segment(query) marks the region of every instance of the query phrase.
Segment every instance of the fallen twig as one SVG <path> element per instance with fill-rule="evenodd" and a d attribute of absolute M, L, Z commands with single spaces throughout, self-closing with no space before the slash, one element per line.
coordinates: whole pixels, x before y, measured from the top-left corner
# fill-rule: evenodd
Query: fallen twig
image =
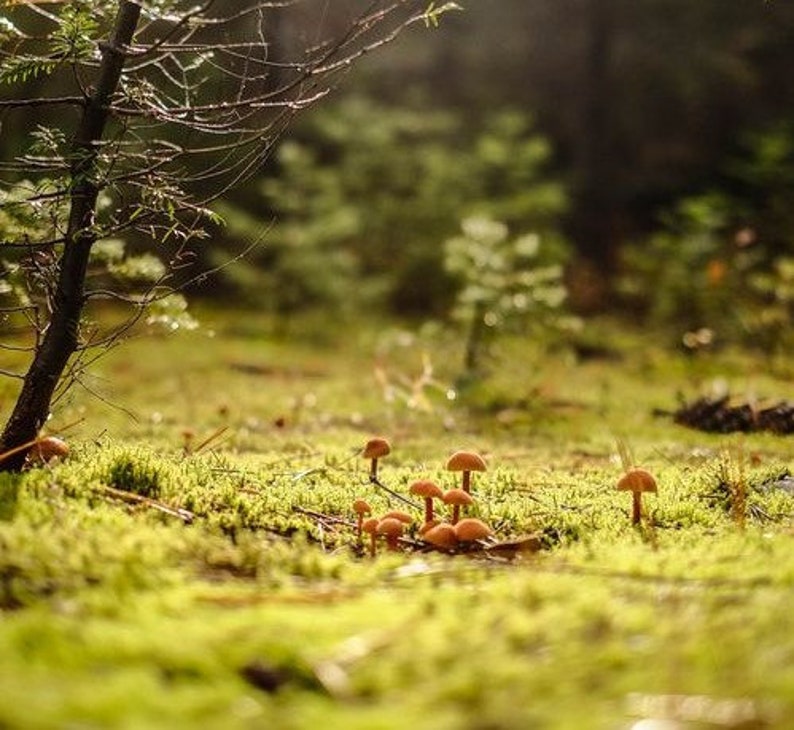
<path fill-rule="evenodd" d="M 114 498 L 130 503 L 143 505 L 180 519 L 186 524 L 191 524 L 195 518 L 195 514 L 183 508 L 174 508 L 152 499 L 135 493 L 117 489 L 106 485 L 101 486 L 102 491 Z"/>

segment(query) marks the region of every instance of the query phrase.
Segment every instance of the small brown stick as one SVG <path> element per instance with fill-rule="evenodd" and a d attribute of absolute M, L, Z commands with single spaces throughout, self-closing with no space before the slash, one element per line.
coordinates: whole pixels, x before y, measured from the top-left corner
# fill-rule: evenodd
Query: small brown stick
<path fill-rule="evenodd" d="M 227 431 L 229 427 L 227 426 L 222 426 L 201 442 L 192 450 L 192 453 L 198 453 L 205 448 L 211 443 L 217 439 Z"/>
<path fill-rule="evenodd" d="M 183 508 L 173 508 L 160 502 L 151 499 L 135 493 L 117 489 L 106 485 L 102 485 L 102 490 L 112 497 L 130 503 L 137 504 L 141 504 L 182 520 L 186 524 L 191 524 L 195 518 L 195 514 Z"/>
<path fill-rule="evenodd" d="M 303 508 L 299 506 L 293 506 L 293 511 L 321 521 L 343 525 L 349 527 L 354 526 L 354 522 L 348 519 L 338 517 Z"/>

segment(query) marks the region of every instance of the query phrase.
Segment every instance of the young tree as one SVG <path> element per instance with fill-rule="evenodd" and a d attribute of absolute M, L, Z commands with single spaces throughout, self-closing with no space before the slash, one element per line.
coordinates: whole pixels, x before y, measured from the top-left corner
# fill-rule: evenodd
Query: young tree
<path fill-rule="evenodd" d="M 327 0 L 74 0 L 66 3 L 11 3 L 0 17 L 0 83 L 13 86 L 13 97 L 0 100 L 3 131 L 29 127 L 34 143 L 0 165 L 4 177 L 0 213 L 2 240 L 4 290 L 20 292 L 23 298 L 4 310 L 6 317 L 23 316 L 32 333 L 29 365 L 14 407 L 0 439 L 0 452 L 13 452 L 0 463 L 0 470 L 18 469 L 49 414 L 57 389 L 77 377 L 90 349 L 115 343 L 124 327 L 99 334 L 83 325 L 84 308 L 95 299 L 115 299 L 133 307 L 132 319 L 174 289 L 177 272 L 192 258 L 194 242 L 202 238 L 202 224 L 212 217 L 207 204 L 260 169 L 276 141 L 296 114 L 325 96 L 356 61 L 415 23 L 431 24 L 446 7 L 420 0 L 373 0 L 346 3 L 344 22 L 326 23 Z M 169 247 L 166 265 L 144 292 L 134 295 L 104 277 L 96 287 L 87 277 L 100 256 L 102 242 L 122 236 L 128 241 L 145 240 Z"/>

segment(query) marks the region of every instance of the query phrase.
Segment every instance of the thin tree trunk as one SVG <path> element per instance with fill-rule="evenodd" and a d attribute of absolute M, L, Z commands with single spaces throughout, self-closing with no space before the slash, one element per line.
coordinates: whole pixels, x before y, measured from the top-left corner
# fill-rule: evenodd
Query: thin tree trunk
<path fill-rule="evenodd" d="M 79 325 L 84 303 L 84 286 L 90 252 L 96 237 L 92 229 L 99 190 L 96 178 L 98 152 L 108 118 L 110 101 L 118 87 L 128 47 L 137 29 L 141 8 L 135 1 L 121 0 L 111 40 L 103 46 L 99 78 L 93 95 L 87 99 L 72 147 L 73 160 L 71 168 L 72 189 L 68 224 L 52 306 L 50 321 L 24 380 L 17 402 L 0 439 L 0 454 L 35 439 L 48 417 L 53 394 L 70 358 L 78 346 Z M 27 452 L 23 450 L 0 462 L 0 470 L 18 470 L 23 464 Z"/>

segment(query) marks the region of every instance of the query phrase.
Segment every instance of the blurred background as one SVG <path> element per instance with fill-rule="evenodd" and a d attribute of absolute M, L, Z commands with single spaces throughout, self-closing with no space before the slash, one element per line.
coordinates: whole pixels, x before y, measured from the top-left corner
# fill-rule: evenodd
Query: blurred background
<path fill-rule="evenodd" d="M 415 28 L 350 71 L 333 95 L 308 110 L 281 140 L 255 179 L 215 204 L 225 221 L 198 250 L 205 266 L 222 265 L 255 241 L 249 254 L 192 289 L 193 296 L 248 306 L 271 314 L 282 329 L 302 314 L 331 311 L 341 321 L 362 312 L 414 322 L 461 322 L 468 336 L 467 364 L 476 368 L 480 342 L 496 329 L 542 328 L 546 332 L 573 332 L 594 315 L 613 314 L 659 332 L 662 341 L 691 350 L 736 344 L 778 354 L 790 347 L 794 302 L 794 88 L 794 5 L 776 0 L 470 0 L 463 11 L 445 14 L 439 28 Z M 306 41 L 298 19 L 273 29 L 275 47 Z M 345 2 L 326 3 L 323 22 L 343 24 L 350 10 Z M 4 154 L 21 144 L 24 125 L 3 126 Z"/>
<path fill-rule="evenodd" d="M 230 252 L 273 222 L 262 246 L 240 264 L 223 272 L 221 284 L 252 304 L 287 316 L 305 308 L 372 309 L 409 318 L 442 318 L 484 299 L 492 325 L 517 317 L 537 299 L 545 310 L 565 307 L 579 316 L 620 311 L 643 325 L 659 328 L 671 342 L 693 348 L 738 341 L 773 350 L 784 346 L 794 313 L 794 142 L 794 5 L 754 0 L 479 0 L 445 16 L 439 30 L 413 31 L 351 73 L 334 97 L 312 109 L 282 144 L 256 184 L 238 191 L 218 207 L 229 223 L 217 236 Z M 535 235 L 531 261 L 492 262 L 491 292 L 471 290 L 478 276 L 467 277 L 466 268 L 488 269 L 470 235 L 467 265 L 461 223 L 476 218 L 506 225 L 510 241 Z M 565 300 L 549 292 L 554 266 L 561 266 Z M 525 274 L 542 270 L 541 282 Z"/>

